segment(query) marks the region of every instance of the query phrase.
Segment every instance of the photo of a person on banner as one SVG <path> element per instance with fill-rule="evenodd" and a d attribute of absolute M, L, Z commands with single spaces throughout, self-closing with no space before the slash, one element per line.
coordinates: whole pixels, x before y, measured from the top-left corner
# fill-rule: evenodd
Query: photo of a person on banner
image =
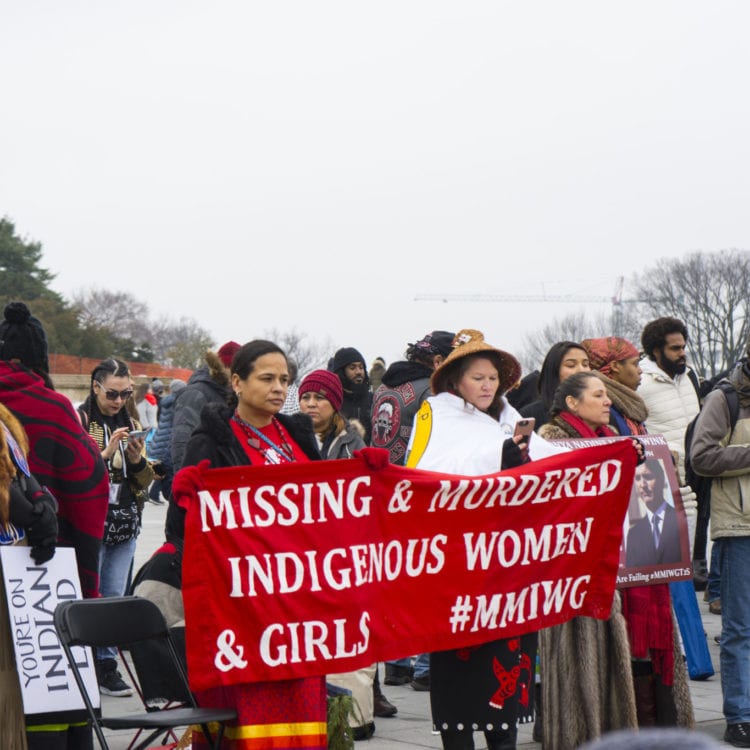
<path fill-rule="evenodd" d="M 638 497 L 645 509 L 645 514 L 630 529 L 627 536 L 626 553 L 626 564 L 629 568 L 680 562 L 682 558 L 680 538 L 676 511 L 671 503 L 663 465 L 658 459 L 648 458 L 644 463 L 636 468 L 634 486 Z"/>
<path fill-rule="evenodd" d="M 451 472 L 464 475 L 481 475 L 520 465 L 529 460 L 529 445 L 521 436 L 510 438 L 497 421 L 504 406 L 503 395 L 520 377 L 521 368 L 514 356 L 490 345 L 479 331 L 464 329 L 455 336 L 453 350 L 431 376 L 432 395 L 422 406 L 417 414 L 406 465 L 425 470 Z M 431 708 L 434 730 L 440 730 L 444 750 L 471 750 L 474 746 L 472 726 L 484 732 L 489 750 L 511 750 L 516 747 L 517 724 L 533 721 L 533 688 L 537 633 L 529 633 L 516 638 L 495 640 L 472 648 L 435 652 L 430 656 Z"/>
<path fill-rule="evenodd" d="M 194 498 L 201 486 L 201 469 L 239 466 L 265 466 L 319 460 L 320 456 L 310 417 L 301 413 L 286 415 L 280 413 L 286 399 L 289 377 L 286 354 L 277 344 L 265 340 L 253 340 L 240 348 L 233 357 L 230 370 L 233 395 L 230 405 L 215 402 L 204 407 L 199 423 L 187 445 L 183 469 L 176 474 L 173 485 L 174 500 L 184 506 Z M 252 737 L 254 750 L 296 746 L 314 750 L 325 750 L 327 743 L 326 709 L 327 705 L 325 677 L 320 676 L 285 680 L 252 682 L 200 691 L 197 695 L 199 703 L 206 706 L 235 708 L 238 713 L 237 724 L 227 726 L 226 739 L 238 741 L 244 737 Z M 198 741 L 200 732 L 193 736 Z"/>

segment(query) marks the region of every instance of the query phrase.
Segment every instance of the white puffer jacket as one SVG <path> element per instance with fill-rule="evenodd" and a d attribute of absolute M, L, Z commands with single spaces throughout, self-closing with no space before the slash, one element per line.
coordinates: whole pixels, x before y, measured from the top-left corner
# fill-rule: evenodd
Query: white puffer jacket
<path fill-rule="evenodd" d="M 687 372 L 672 378 L 659 368 L 655 362 L 649 359 L 645 359 L 640 362 L 642 373 L 642 380 L 637 392 L 643 399 L 648 409 L 648 416 L 644 424 L 649 434 L 662 434 L 669 445 L 670 450 L 677 454 L 677 466 L 680 482 L 684 485 L 684 437 L 687 426 L 699 411 L 699 400 L 695 389 Z"/>

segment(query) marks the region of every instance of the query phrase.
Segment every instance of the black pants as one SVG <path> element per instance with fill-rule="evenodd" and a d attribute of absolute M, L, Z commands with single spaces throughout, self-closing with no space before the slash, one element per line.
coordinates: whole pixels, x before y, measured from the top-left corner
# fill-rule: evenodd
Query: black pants
<path fill-rule="evenodd" d="M 93 750 L 94 746 L 93 739 L 93 731 L 91 725 L 81 726 L 70 726 L 67 730 L 38 732 L 32 731 L 26 733 L 28 750 Z"/>

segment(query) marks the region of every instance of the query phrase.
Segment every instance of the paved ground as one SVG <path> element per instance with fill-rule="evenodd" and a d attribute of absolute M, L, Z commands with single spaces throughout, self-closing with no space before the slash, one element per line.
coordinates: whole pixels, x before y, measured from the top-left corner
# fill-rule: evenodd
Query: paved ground
<path fill-rule="evenodd" d="M 376 719 L 376 733 L 369 741 L 356 743 L 358 750 L 403 750 L 441 747 L 439 735 L 432 735 L 429 714 L 429 693 L 417 692 L 408 686 L 398 687 L 385 686 L 384 691 L 389 700 L 398 707 L 398 715 L 388 719 Z M 720 617 L 710 614 L 707 605 L 699 598 L 712 659 L 717 675 L 705 681 L 691 681 L 690 684 L 698 730 L 721 741 L 725 727 L 721 710 L 721 689 L 718 673 L 719 659 L 718 646 L 714 641 L 714 636 L 720 633 Z M 139 539 L 136 555 L 136 569 L 162 542 L 166 506 L 158 506 L 148 503 L 144 513 L 144 530 Z M 135 711 L 140 708 L 136 698 L 115 698 L 103 696 L 102 706 L 104 711 L 120 712 L 126 707 Z M 112 750 L 126 750 L 133 733 L 109 733 Z M 519 731 L 518 746 L 530 748 L 542 747 L 531 739 L 531 726 L 522 726 Z M 477 748 L 484 748 L 483 735 L 476 734 Z"/>

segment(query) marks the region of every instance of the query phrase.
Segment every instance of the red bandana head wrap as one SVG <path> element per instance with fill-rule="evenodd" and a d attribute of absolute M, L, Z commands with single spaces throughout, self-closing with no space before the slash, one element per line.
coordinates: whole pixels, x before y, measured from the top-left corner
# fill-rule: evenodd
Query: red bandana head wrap
<path fill-rule="evenodd" d="M 639 351 L 631 342 L 623 338 L 615 337 L 603 337 L 583 340 L 581 343 L 589 355 L 591 369 L 596 370 L 609 377 L 612 362 L 621 361 L 633 357 L 639 356 Z"/>

